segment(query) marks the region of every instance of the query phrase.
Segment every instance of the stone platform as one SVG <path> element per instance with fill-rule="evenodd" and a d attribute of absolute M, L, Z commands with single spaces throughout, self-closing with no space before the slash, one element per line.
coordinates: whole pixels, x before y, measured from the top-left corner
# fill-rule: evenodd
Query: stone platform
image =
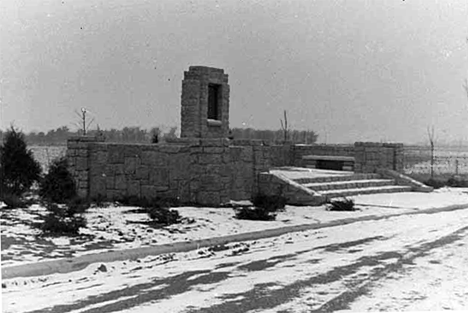
<path fill-rule="evenodd" d="M 416 191 L 419 186 L 412 181 L 409 177 L 402 178 L 400 173 L 398 177 L 392 177 L 391 173 L 357 173 L 349 171 L 340 171 L 315 169 L 295 167 L 279 167 L 260 174 L 260 191 L 266 194 L 282 194 L 288 198 L 288 203 L 298 205 L 320 205 L 334 198 L 368 194 L 404 192 Z"/>

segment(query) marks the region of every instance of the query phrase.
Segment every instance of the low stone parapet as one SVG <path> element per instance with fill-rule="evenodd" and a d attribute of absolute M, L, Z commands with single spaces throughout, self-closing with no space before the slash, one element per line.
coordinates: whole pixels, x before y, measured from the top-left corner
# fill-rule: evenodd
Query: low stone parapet
<path fill-rule="evenodd" d="M 410 186 L 412 187 L 412 191 L 423 192 L 431 192 L 433 191 L 433 187 L 428 186 L 418 181 L 413 179 L 410 177 L 390 169 L 378 168 L 376 172 L 386 178 L 389 178 L 394 179 L 397 185 L 406 186 Z"/>
<path fill-rule="evenodd" d="M 311 190 L 279 173 L 265 172 L 259 174 L 259 192 L 266 195 L 280 195 L 287 198 L 287 204 L 294 205 L 305 205 L 316 206 L 324 204 L 327 200 L 327 198 L 318 193 Z"/>

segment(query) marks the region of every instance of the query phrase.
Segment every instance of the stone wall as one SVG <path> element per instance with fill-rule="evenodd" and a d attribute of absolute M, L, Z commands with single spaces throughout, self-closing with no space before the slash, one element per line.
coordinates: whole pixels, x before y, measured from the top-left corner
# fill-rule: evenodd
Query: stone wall
<path fill-rule="evenodd" d="M 190 148 L 190 152 L 193 163 L 189 169 L 190 175 L 190 186 L 191 202 L 208 205 L 212 205 L 229 202 L 230 198 L 231 175 L 236 175 L 232 171 L 230 164 L 230 153 L 228 139 L 219 139 L 217 140 L 200 140 L 198 144 L 192 144 Z"/>
<path fill-rule="evenodd" d="M 69 169 L 70 172 L 75 179 L 77 187 L 77 192 L 80 197 L 85 197 L 88 195 L 89 185 L 89 170 L 90 166 L 89 153 L 89 148 L 90 144 L 101 140 L 96 137 L 91 137 L 81 136 L 79 137 L 73 137 L 68 140 L 67 147 L 67 157 Z"/>
<path fill-rule="evenodd" d="M 270 166 L 275 167 L 288 166 L 292 166 L 293 164 L 293 152 L 294 152 L 293 148 L 294 146 L 290 144 L 278 144 L 270 146 Z"/>
<path fill-rule="evenodd" d="M 214 139 L 180 138 L 164 144 L 127 144 L 103 142 L 93 137 L 78 137 L 69 139 L 67 153 L 70 170 L 77 184 L 79 196 L 94 197 L 102 196 L 112 200 L 128 196 L 145 197 L 178 197 L 183 203 L 196 203 L 204 205 L 218 205 L 233 200 L 248 199 L 260 189 L 259 177 L 273 167 L 286 166 L 301 166 L 302 156 L 311 154 L 326 155 L 355 156 L 355 172 L 374 172 L 378 169 L 389 169 L 399 171 L 403 169 L 402 144 L 366 143 L 357 143 L 353 146 L 335 145 L 276 145 L 257 140 L 232 140 L 218 138 Z"/>
<path fill-rule="evenodd" d="M 403 144 L 395 143 L 383 143 L 361 142 L 356 142 L 354 147 L 355 149 L 355 172 L 371 173 L 376 171 L 378 169 L 390 169 L 399 172 L 403 172 Z"/>
<path fill-rule="evenodd" d="M 231 200 L 242 200 L 249 199 L 254 187 L 254 178 L 253 155 L 253 146 L 230 146 L 229 149 L 230 169 L 233 174 L 230 178 L 230 185 L 229 187 Z"/>
<path fill-rule="evenodd" d="M 186 202 L 190 201 L 189 185 L 190 181 L 190 167 L 194 161 L 191 157 L 189 146 L 166 145 L 118 144 L 105 143 L 91 143 L 89 147 L 89 157 L 90 161 L 89 172 L 89 196 L 93 198 L 99 196 L 103 196 L 109 199 L 117 199 L 127 196 L 145 197 L 149 198 L 157 196 L 174 197 L 179 197 L 181 201 Z"/>
<path fill-rule="evenodd" d="M 90 137 L 69 139 L 67 152 L 71 172 L 78 186 L 80 196 L 93 198 L 101 196 L 110 199 L 119 199 L 130 196 L 143 197 L 149 198 L 158 196 L 163 197 L 178 197 L 183 203 L 196 203 L 204 205 L 218 205 L 233 200 L 249 199 L 254 191 L 259 173 L 268 170 L 270 164 L 268 147 L 261 145 L 257 142 L 244 146 L 231 146 L 228 139 L 197 139 L 191 138 L 176 140 L 169 144 L 125 144 L 100 142 Z"/>
<path fill-rule="evenodd" d="M 268 170 L 273 167 L 289 166 L 292 165 L 292 149 L 290 144 L 276 144 L 271 142 L 260 140 L 237 139 L 230 142 L 233 147 L 241 147 L 247 151 L 252 151 L 253 174 L 252 187 L 253 192 L 258 192 L 258 180 L 259 174 Z"/>

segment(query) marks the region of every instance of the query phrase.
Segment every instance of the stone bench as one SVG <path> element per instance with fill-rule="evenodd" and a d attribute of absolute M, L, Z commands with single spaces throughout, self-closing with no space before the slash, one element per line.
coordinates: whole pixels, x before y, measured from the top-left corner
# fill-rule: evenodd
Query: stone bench
<path fill-rule="evenodd" d="M 307 155 L 302 157 L 303 162 L 306 167 L 312 168 L 333 170 L 354 171 L 354 167 L 355 159 L 354 157 L 346 156 L 340 156 L 318 155 Z"/>

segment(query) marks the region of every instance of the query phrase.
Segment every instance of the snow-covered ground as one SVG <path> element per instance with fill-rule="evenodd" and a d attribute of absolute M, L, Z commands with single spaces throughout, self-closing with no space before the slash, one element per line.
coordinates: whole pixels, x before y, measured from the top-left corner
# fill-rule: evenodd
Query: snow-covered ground
<path fill-rule="evenodd" d="M 276 221 L 252 221 L 235 219 L 233 208 L 206 208 L 186 207 L 176 208 L 185 219 L 181 224 L 176 224 L 162 228 L 154 228 L 144 222 L 150 221 L 146 213 L 131 213 L 138 208 L 132 207 L 91 208 L 86 215 L 88 223 L 87 228 L 80 231 L 84 235 L 89 237 L 40 237 L 41 231 L 31 223 L 39 223 L 46 210 L 38 205 L 34 205 L 27 209 L 18 209 L 2 215 L 1 231 L 3 242 L 11 240 L 11 244 L 2 246 L 2 265 L 15 265 L 40 261 L 60 257 L 77 256 L 92 253 L 141 247 L 153 245 L 208 238 L 280 227 L 284 226 L 325 222 L 339 218 L 344 218 L 375 214 L 388 214 L 395 213 L 395 209 L 363 207 L 361 211 L 351 212 L 329 212 L 323 207 L 297 207 L 287 206 L 286 211 L 278 214 Z"/>
<path fill-rule="evenodd" d="M 468 247 L 467 236 L 464 241 L 452 243 L 424 257 L 416 259 L 413 265 L 407 267 L 405 272 L 395 273 L 372 286 L 371 291 L 358 299 L 350 305 L 349 312 L 379 311 L 422 311 L 447 310 L 468 311 Z"/>
<path fill-rule="evenodd" d="M 457 204 L 468 204 L 468 189 L 455 189 L 445 188 L 432 193 L 404 193 L 354 196 L 359 211 L 351 212 L 331 212 L 326 210 L 325 206 L 315 207 L 303 207 L 287 206 L 285 211 L 278 214 L 276 221 L 252 221 L 235 219 L 233 208 L 206 208 L 182 207 L 177 209 L 184 218 L 182 223 L 162 228 L 156 228 L 146 223 L 149 219 L 146 213 L 135 213 L 136 207 L 124 207 L 90 208 L 86 216 L 88 227 L 81 230 L 82 237 L 42 237 L 37 227 L 46 213 L 46 209 L 36 204 L 27 209 L 1 210 L 0 223 L 2 242 L 2 266 L 17 265 L 58 258 L 78 256 L 86 254 L 104 252 L 162 244 L 201 239 L 302 224 L 321 223 L 342 219 L 373 215 L 379 216 Z"/>
<path fill-rule="evenodd" d="M 136 261 L 122 261 L 103 264 L 94 264 L 79 272 L 31 278 L 19 278 L 3 281 L 3 312 L 46 311 L 50 309 L 59 312 L 178 312 L 309 312 L 313 310 L 389 311 L 410 310 L 460 310 L 468 308 L 467 252 L 468 244 L 468 209 L 432 214 L 408 215 L 375 221 L 366 221 L 340 226 L 289 234 L 278 237 L 229 245 L 225 250 L 208 248 L 190 252 L 146 258 Z"/>

